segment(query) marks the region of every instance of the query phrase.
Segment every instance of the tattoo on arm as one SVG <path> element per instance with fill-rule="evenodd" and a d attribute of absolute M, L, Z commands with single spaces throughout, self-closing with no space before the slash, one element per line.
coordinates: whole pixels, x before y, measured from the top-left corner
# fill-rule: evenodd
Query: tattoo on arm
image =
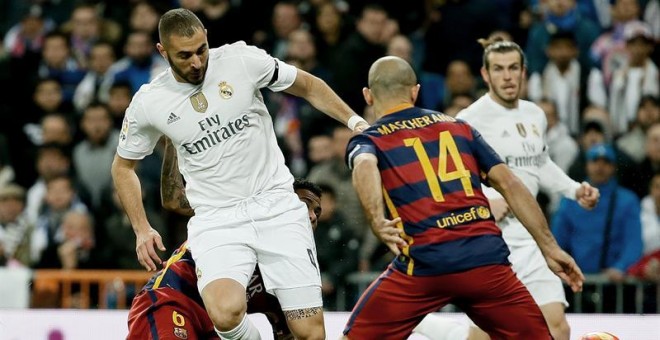
<path fill-rule="evenodd" d="M 189 203 L 185 194 L 185 186 L 181 175 L 178 169 L 176 152 L 170 140 L 167 139 L 165 149 L 161 173 L 161 202 L 163 206 L 167 207 L 187 216 L 192 216 L 194 212 Z"/>
<path fill-rule="evenodd" d="M 307 308 L 287 311 L 283 311 L 284 315 L 285 315 L 287 320 L 297 320 L 314 316 L 322 312 L 322 308 L 320 307 L 315 307 L 311 308 Z"/>

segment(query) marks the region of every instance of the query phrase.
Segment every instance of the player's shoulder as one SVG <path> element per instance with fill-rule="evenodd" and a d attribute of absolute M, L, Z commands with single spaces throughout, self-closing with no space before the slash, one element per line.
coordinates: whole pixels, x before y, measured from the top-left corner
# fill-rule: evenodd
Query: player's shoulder
<path fill-rule="evenodd" d="M 173 78 L 170 74 L 169 76 L 170 68 L 162 72 L 156 76 L 153 80 L 148 83 L 141 85 L 139 89 L 132 98 L 132 102 L 139 103 L 143 105 L 150 105 L 159 102 L 159 98 L 161 98 L 162 91 L 168 91 L 170 88 L 169 84 Z"/>
<path fill-rule="evenodd" d="M 266 51 L 256 46 L 247 44 L 246 42 L 241 40 L 233 43 L 227 44 L 217 48 L 212 49 L 210 52 L 211 56 L 210 57 L 214 59 L 222 58 L 241 57 L 263 57 L 267 55 Z"/>
<path fill-rule="evenodd" d="M 543 110 L 535 103 L 531 101 L 521 99 L 519 102 L 520 111 L 524 112 L 525 114 L 532 115 L 537 119 L 544 121 L 545 121 L 545 114 Z"/>
<path fill-rule="evenodd" d="M 486 114 L 492 110 L 488 110 L 490 107 L 489 102 L 486 97 L 488 95 L 486 94 L 471 104 L 467 107 L 458 112 L 457 116 L 455 117 L 461 120 L 470 122 L 475 120 L 475 118 Z"/>

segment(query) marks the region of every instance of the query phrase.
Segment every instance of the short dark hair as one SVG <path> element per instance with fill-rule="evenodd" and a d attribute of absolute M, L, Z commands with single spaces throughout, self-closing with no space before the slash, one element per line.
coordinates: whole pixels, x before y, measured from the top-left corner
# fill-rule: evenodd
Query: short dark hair
<path fill-rule="evenodd" d="M 319 187 L 322 193 L 323 193 L 327 196 L 329 196 L 333 198 L 334 200 L 336 197 L 336 193 L 335 189 L 331 186 L 325 183 L 321 183 L 320 185 L 319 183 Z"/>
<path fill-rule="evenodd" d="M 524 53 L 520 46 L 516 43 L 511 41 L 505 41 L 500 37 L 496 37 L 492 39 L 479 39 L 478 41 L 484 49 L 482 60 L 484 68 L 488 69 L 490 65 L 489 66 L 488 56 L 492 53 L 499 53 L 501 54 L 510 52 L 515 51 L 519 53 L 522 65 L 526 67 L 526 58 Z"/>
<path fill-rule="evenodd" d="M 549 40 L 548 45 L 550 45 L 554 43 L 562 41 L 569 42 L 576 46 L 577 46 L 577 41 L 576 37 L 574 33 L 569 31 L 558 31 L 550 36 Z"/>
<path fill-rule="evenodd" d="M 203 24 L 197 16 L 190 10 L 183 8 L 176 8 L 168 11 L 161 16 L 158 26 L 160 43 L 167 44 L 171 35 L 176 35 L 186 37 L 192 37 L 197 31 L 205 29 Z"/>
<path fill-rule="evenodd" d="M 303 178 L 296 178 L 294 181 L 293 185 L 294 191 L 297 190 L 308 190 L 320 198 L 322 197 L 322 189 L 316 184 L 310 181 Z"/>

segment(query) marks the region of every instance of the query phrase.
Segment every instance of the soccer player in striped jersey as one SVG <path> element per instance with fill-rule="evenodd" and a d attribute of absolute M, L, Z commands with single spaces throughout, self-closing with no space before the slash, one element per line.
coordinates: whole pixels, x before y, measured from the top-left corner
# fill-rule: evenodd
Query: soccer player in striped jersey
<path fill-rule="evenodd" d="M 197 289 L 197 277 L 194 261 L 185 241 L 168 259 L 163 269 L 155 274 L 134 299 L 129 312 L 129 334 L 127 339 L 162 339 L 219 339 L 216 333 Z M 248 302 L 247 313 L 264 313 L 273 328 L 273 337 L 278 340 L 293 339 L 280 305 L 276 297 L 267 293 L 258 265 L 249 282 L 246 292 Z M 187 200 L 182 179 L 177 167 L 176 154 L 170 140 L 166 138 L 166 144 L 161 175 L 161 203 L 166 209 L 191 217 L 193 212 Z M 321 191 L 317 185 L 306 180 L 296 179 L 293 184 L 296 195 L 308 206 L 308 213 L 312 227 L 316 228 L 321 211 L 320 199 Z"/>
<path fill-rule="evenodd" d="M 489 184 L 503 195 L 511 208 L 538 242 L 549 266 L 577 291 L 581 289 L 584 278 L 575 261 L 558 246 L 536 201 L 523 184 L 471 126 L 441 113 L 414 107 L 419 89 L 414 71 L 408 63 L 398 57 L 385 57 L 376 61 L 369 70 L 368 85 L 363 91 L 366 103 L 372 106 L 378 119 L 371 127 L 351 139 L 347 148 L 347 163 L 353 170 L 353 181 L 374 234 L 397 255 L 390 266 L 365 291 L 355 306 L 344 330 L 345 337 L 352 339 L 405 339 L 424 316 L 450 303 L 457 305 L 471 317 L 479 327 L 495 338 L 520 339 L 551 339 L 550 332 L 541 312 L 529 293 L 515 275 L 508 260 L 509 251 L 494 220 L 486 197 L 481 190 L 481 182 Z"/>

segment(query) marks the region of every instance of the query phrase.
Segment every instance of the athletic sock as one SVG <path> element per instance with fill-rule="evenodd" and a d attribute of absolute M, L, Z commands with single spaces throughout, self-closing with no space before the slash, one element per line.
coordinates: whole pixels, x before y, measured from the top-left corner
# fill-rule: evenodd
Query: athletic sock
<path fill-rule="evenodd" d="M 258 330 L 250 320 L 246 314 L 238 326 L 231 330 L 225 332 L 219 331 L 216 327 L 215 332 L 219 335 L 221 339 L 226 340 L 261 340 L 260 334 Z"/>

